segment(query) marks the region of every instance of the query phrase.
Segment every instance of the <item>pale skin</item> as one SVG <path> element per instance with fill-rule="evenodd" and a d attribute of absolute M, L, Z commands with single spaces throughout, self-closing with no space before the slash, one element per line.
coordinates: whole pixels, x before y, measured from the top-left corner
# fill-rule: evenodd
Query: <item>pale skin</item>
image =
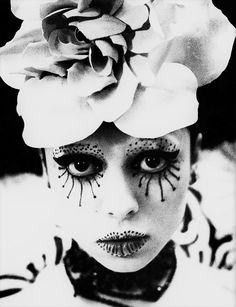
<path fill-rule="evenodd" d="M 57 148 L 49 148 L 45 150 L 51 191 L 56 197 L 56 211 L 53 219 L 57 220 L 65 234 L 77 241 L 81 248 L 107 268 L 119 272 L 133 272 L 143 268 L 154 258 L 171 238 L 181 223 L 186 205 L 186 196 L 190 178 L 190 135 L 188 129 L 182 129 L 157 139 L 139 139 L 128 136 L 113 128 L 104 127 L 88 138 L 68 146 Z M 39 305 L 44 306 L 91 306 L 91 302 L 78 297 L 74 297 L 73 289 L 66 275 L 63 265 L 49 266 L 39 274 L 37 281 L 14 296 L 5 297 L 3 304 L 4 307 L 32 306 L 32 301 L 40 302 Z M 128 257 L 117 257 L 101 249 L 96 241 L 110 233 L 116 232 L 121 233 L 125 231 L 132 231 L 144 234 L 149 238 L 144 246 L 136 252 Z M 67 166 L 60 166 L 58 158 L 66 156 Z M 135 302 L 135 306 L 146 306 L 146 302 Z M 96 302 L 96 307 L 104 305 Z M 81 180 L 83 191 L 81 198 Z M 73 186 L 72 173 L 75 178 Z"/>
<path fill-rule="evenodd" d="M 160 251 L 170 239 L 182 220 L 186 204 L 185 198 L 190 178 L 190 135 L 187 129 L 178 130 L 160 138 L 152 139 L 138 139 L 124 134 L 113 127 L 109 129 L 103 127 L 86 139 L 64 147 L 46 149 L 48 172 L 52 190 L 57 195 L 58 205 L 63 212 L 61 221 L 63 229 L 77 241 L 81 248 L 103 265 L 109 269 L 120 272 L 134 272 L 146 266 Z M 148 238 L 144 246 L 128 257 L 117 257 L 106 252 L 96 241 L 111 233 L 123 233 L 128 231 L 141 233 Z"/>

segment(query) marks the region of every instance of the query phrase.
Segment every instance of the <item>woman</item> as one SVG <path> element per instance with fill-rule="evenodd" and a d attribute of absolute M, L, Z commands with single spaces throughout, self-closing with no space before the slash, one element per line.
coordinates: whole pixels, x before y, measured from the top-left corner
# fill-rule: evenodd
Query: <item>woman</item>
<path fill-rule="evenodd" d="M 20 89 L 18 97 L 18 112 L 25 119 L 24 140 L 29 145 L 40 149 L 44 170 L 56 200 L 59 217 L 56 223 L 62 234 L 54 237 L 57 249 L 54 260 L 50 263 L 47 250 L 42 252 L 42 262 L 41 271 L 33 262 L 26 268 L 33 273 L 32 279 L 17 279 L 34 283 L 18 294 L 19 288 L 7 289 L 3 299 L 3 306 L 32 306 L 36 300 L 35 306 L 106 306 L 233 306 L 233 298 L 214 281 L 222 276 L 199 265 L 191 265 L 174 245 L 172 239 L 184 216 L 189 195 L 189 184 L 195 180 L 191 168 L 196 159 L 195 145 L 199 143 L 195 125 L 198 105 L 196 98 L 196 88 L 215 79 L 227 65 L 236 31 L 228 21 L 210 2 L 192 1 L 187 3 L 134 1 L 67 1 L 36 1 L 29 10 L 27 1 L 12 1 L 13 12 L 24 21 L 21 28 L 13 40 L 1 52 L 1 76 L 7 83 Z M 228 39 L 223 52 L 214 51 L 226 35 Z M 1 280 L 11 279 L 6 274 Z"/>

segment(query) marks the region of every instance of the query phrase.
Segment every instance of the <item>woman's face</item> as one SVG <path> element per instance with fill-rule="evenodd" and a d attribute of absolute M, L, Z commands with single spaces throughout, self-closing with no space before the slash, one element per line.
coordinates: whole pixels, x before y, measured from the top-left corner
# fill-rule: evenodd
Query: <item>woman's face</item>
<path fill-rule="evenodd" d="M 73 144 L 53 149 L 46 149 L 46 155 L 49 177 L 52 188 L 56 193 L 58 201 L 58 207 L 62 210 L 61 225 L 87 253 L 107 268 L 119 272 L 133 272 L 145 267 L 161 250 L 170 239 L 181 222 L 185 207 L 185 198 L 190 176 L 190 137 L 187 129 L 182 129 L 156 139 L 141 139 L 128 136 L 122 133 L 112 126 L 105 126 L 86 139 Z"/>

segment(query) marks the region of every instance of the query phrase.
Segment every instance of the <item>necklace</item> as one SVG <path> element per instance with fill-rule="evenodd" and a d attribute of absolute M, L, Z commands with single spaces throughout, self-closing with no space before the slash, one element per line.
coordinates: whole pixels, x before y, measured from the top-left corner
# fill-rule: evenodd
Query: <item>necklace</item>
<path fill-rule="evenodd" d="M 119 273 L 108 270 L 85 252 L 78 245 L 74 240 L 71 248 L 67 253 L 63 260 L 67 274 L 71 282 L 74 289 L 74 296 L 80 296 L 95 301 L 103 303 L 107 305 L 121 307 L 130 307 L 116 301 L 116 299 L 122 299 L 141 300 L 151 302 L 155 302 L 161 297 L 168 287 L 174 275 L 176 267 L 176 261 L 174 243 L 171 241 L 164 247 L 157 257 L 153 260 L 144 268 L 137 272 L 129 273 Z"/>

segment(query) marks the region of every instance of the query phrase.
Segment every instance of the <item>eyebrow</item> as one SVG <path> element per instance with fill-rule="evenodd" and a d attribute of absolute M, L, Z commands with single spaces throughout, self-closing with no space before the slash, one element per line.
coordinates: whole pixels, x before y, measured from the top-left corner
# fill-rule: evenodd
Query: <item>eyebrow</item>
<path fill-rule="evenodd" d="M 66 155 L 72 155 L 84 153 L 85 154 L 94 154 L 102 156 L 100 157 L 104 156 L 104 152 L 103 154 L 102 150 L 98 144 L 82 143 L 75 143 L 77 144 L 73 144 L 61 146 L 53 149 L 53 156 L 56 158 Z"/>
<path fill-rule="evenodd" d="M 138 154 L 143 151 L 149 151 L 158 150 L 167 152 L 172 153 L 170 152 L 175 152 L 180 150 L 180 142 L 174 138 L 159 137 L 159 138 L 152 139 L 154 138 L 138 138 L 130 142 L 126 151 L 126 156 L 131 156 L 137 154 Z"/>
<path fill-rule="evenodd" d="M 178 139 L 174 136 L 169 134 L 170 135 L 167 135 L 155 138 L 138 138 L 135 140 L 140 141 L 148 141 L 159 142 L 157 141 L 161 142 L 163 141 L 172 142 L 176 144 L 179 144 L 180 143 Z"/>

